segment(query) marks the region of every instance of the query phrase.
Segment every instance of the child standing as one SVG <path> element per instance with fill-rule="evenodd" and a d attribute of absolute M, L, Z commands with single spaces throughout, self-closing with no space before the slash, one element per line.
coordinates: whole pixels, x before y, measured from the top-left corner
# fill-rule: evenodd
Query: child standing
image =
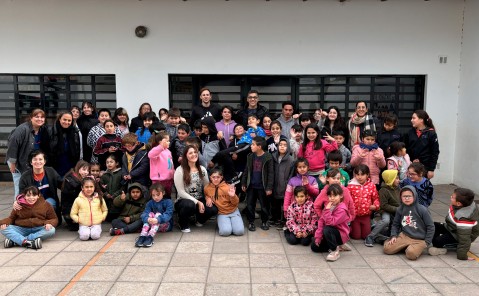
<path fill-rule="evenodd" d="M 112 154 L 116 155 L 119 160 L 123 154 L 121 141 L 121 137 L 115 134 L 116 125 L 112 119 L 106 119 L 103 125 L 106 133 L 101 136 L 97 141 L 95 146 L 93 150 L 93 154 L 97 157 L 98 162 L 100 165 L 100 169 L 104 171 L 106 168 L 106 160 L 108 156 Z"/>
<path fill-rule="evenodd" d="M 355 211 L 356 217 L 351 223 L 351 239 L 364 239 L 371 233 L 371 212 L 379 210 L 379 202 L 378 193 L 375 186 L 370 179 L 370 172 L 368 166 L 361 164 L 353 169 L 354 177 L 349 184 L 348 187 L 355 205 Z"/>
<path fill-rule="evenodd" d="M 288 227 L 284 231 L 285 238 L 289 244 L 294 245 L 301 243 L 304 247 L 310 244 L 318 223 L 318 217 L 315 212 L 313 202 L 306 193 L 306 188 L 302 186 L 297 186 L 294 190 L 295 201 L 288 208 L 286 218 L 287 216 L 286 226 Z"/>
<path fill-rule="evenodd" d="M 398 122 L 398 117 L 394 114 L 387 114 L 383 120 L 383 126 L 382 130 L 378 133 L 377 137 L 377 141 L 380 148 L 385 152 L 393 143 L 397 141 L 401 141 L 401 135 L 397 128 Z"/>
<path fill-rule="evenodd" d="M 171 231 L 173 226 L 173 213 L 174 207 L 171 198 L 164 198 L 165 191 L 161 183 L 151 184 L 150 190 L 151 200 L 146 204 L 146 208 L 141 215 L 141 219 L 143 223 L 141 233 L 135 244 L 136 247 L 151 247 L 154 242 L 153 238 L 157 232 L 164 232 Z"/>
<path fill-rule="evenodd" d="M 479 219 L 479 211 L 478 207 L 474 201 L 474 194 L 471 190 L 464 188 L 456 188 L 451 196 L 451 202 L 448 214 L 445 219 L 445 223 L 434 222 L 435 230 L 432 242 L 433 246 L 428 249 L 429 255 L 442 255 L 447 253 L 447 248 L 457 249 L 457 259 L 462 260 L 474 260 L 473 258 L 469 258 L 467 254 L 470 248 L 471 244 L 479 235 L 479 224 L 477 223 Z"/>
<path fill-rule="evenodd" d="M 399 197 L 399 179 L 397 170 L 386 170 L 382 173 L 382 177 L 384 181 L 382 187 L 379 191 L 380 206 L 381 214 L 381 220 L 377 222 L 374 228 L 369 235 L 365 238 L 365 245 L 369 247 L 373 247 L 374 242 L 382 243 L 386 240 L 389 235 L 385 236 L 385 233 L 389 226 L 391 220 L 395 215 L 396 211 L 400 204 Z"/>
<path fill-rule="evenodd" d="M 270 116 L 269 115 L 265 115 L 262 120 L 261 126 L 263 129 L 266 135 L 265 138 L 267 139 L 272 136 L 271 127 L 272 120 Z"/>
<path fill-rule="evenodd" d="M 190 133 L 190 128 L 187 124 L 183 124 L 183 123 L 178 125 L 177 132 L 177 137 L 173 139 L 171 137 L 170 140 L 170 149 L 172 156 L 175 169 L 177 167 L 178 167 L 181 162 L 181 156 L 183 153 L 184 149 L 186 146 L 186 140 L 188 137 Z"/>
<path fill-rule="evenodd" d="M 50 203 L 46 202 L 37 187 L 33 186 L 29 186 L 15 199 L 22 208 L 21 210 L 12 210 L 9 217 L 0 221 L 0 232 L 5 236 L 4 247 L 10 248 L 16 245 L 28 248 L 37 249 L 42 249 L 42 240 L 52 237 L 55 233 L 55 228 L 58 224 L 58 220 L 54 210 Z"/>
<path fill-rule="evenodd" d="M 128 188 L 127 195 L 123 192 L 114 199 L 113 203 L 120 211 L 119 217 L 112 221 L 112 228 L 110 228 L 110 235 L 121 235 L 127 233 L 133 233 L 138 232 L 142 226 L 143 222 L 140 217 L 144 210 L 148 199 L 147 190 L 139 183 L 131 183 Z"/>
<path fill-rule="evenodd" d="M 107 170 L 103 174 L 100 179 L 99 185 L 103 193 L 104 199 L 107 205 L 108 211 L 107 221 L 111 221 L 116 218 L 117 218 L 120 212 L 119 208 L 115 207 L 113 202 L 116 197 L 122 194 L 122 188 L 121 184 L 122 178 L 121 166 L 118 158 L 114 155 L 109 155 L 106 160 L 106 166 Z"/>
<path fill-rule="evenodd" d="M 323 173 L 319 179 L 320 180 L 319 184 L 319 188 L 322 189 L 326 184 L 326 176 L 328 171 L 332 169 L 338 169 L 341 175 L 340 181 L 342 186 L 347 186 L 350 180 L 349 175 L 346 171 L 341 168 L 342 158 L 342 154 L 338 151 L 340 150 L 335 150 L 329 153 L 328 153 L 327 157 L 329 165 L 329 168 L 325 171 Z"/>
<path fill-rule="evenodd" d="M 338 149 L 337 144 L 333 137 L 329 135 L 325 136 L 328 141 L 320 139 L 320 131 L 318 125 L 314 124 L 309 124 L 305 130 L 304 141 L 300 148 L 298 153 L 298 157 L 303 157 L 307 159 L 309 163 L 309 174 L 314 177 L 318 180 L 319 176 L 324 172 L 325 166 L 326 153 L 333 151 Z"/>
<path fill-rule="evenodd" d="M 146 187 L 149 186 L 150 181 L 149 176 L 149 161 L 146 149 L 144 144 L 139 142 L 136 134 L 130 133 L 127 133 L 122 140 L 122 144 L 126 151 L 123 156 L 122 163 L 122 174 L 123 180 L 122 185 L 126 188 L 125 184 L 137 182 L 141 184 Z"/>
<path fill-rule="evenodd" d="M 232 234 L 239 236 L 244 235 L 244 225 L 238 208 L 239 198 L 235 193 L 235 189 L 234 185 L 229 185 L 223 181 L 223 174 L 220 168 L 213 168 L 210 177 L 210 183 L 205 187 L 204 192 L 206 199 L 206 206 L 210 207 L 213 203 L 218 209 L 217 222 L 220 236 L 229 236 Z"/>
<path fill-rule="evenodd" d="M 302 135 L 304 130 L 302 126 L 298 124 L 294 124 L 291 129 L 290 132 L 290 142 L 291 154 L 294 160 L 296 160 L 298 155 L 299 149 L 303 141 Z"/>
<path fill-rule="evenodd" d="M 343 192 L 341 186 L 337 184 L 331 184 L 327 190 L 327 194 L 329 201 L 325 206 L 322 214 L 318 222 L 318 227 L 315 233 L 315 241 L 311 246 L 312 252 L 330 252 L 326 258 L 327 261 L 334 261 L 338 260 L 340 256 L 341 246 L 345 246 L 349 240 L 349 228 L 348 223 L 351 219 L 347 206 L 343 202 Z"/>
<path fill-rule="evenodd" d="M 282 139 L 288 139 L 283 135 L 281 134 L 282 130 L 282 127 L 280 122 L 276 120 L 271 123 L 271 137 L 268 138 L 266 142 L 268 148 L 268 152 L 272 154 L 276 151 L 278 150 L 279 141 Z"/>
<path fill-rule="evenodd" d="M 427 208 L 418 203 L 418 197 L 414 186 L 406 186 L 400 190 L 401 205 L 397 210 L 392 226 L 390 239 L 385 242 L 384 247 L 384 253 L 389 255 L 397 253 L 405 249 L 406 257 L 410 260 L 416 260 L 422 253 L 425 248 L 431 246 L 435 230 L 435 226 Z"/>
<path fill-rule="evenodd" d="M 177 135 L 177 130 L 178 126 L 181 122 L 186 123 L 182 118 L 180 109 L 175 107 L 171 107 L 168 112 L 167 123 L 165 126 L 166 130 L 170 136 L 170 139 L 175 139 Z"/>
<path fill-rule="evenodd" d="M 283 213 L 283 209 L 284 199 L 286 188 L 289 180 L 293 172 L 294 168 L 294 162 L 290 153 L 288 142 L 287 138 L 281 138 L 278 144 L 278 150 L 274 153 L 272 155 L 274 163 L 274 170 L 275 174 L 274 181 L 274 186 L 272 203 L 271 218 L 272 224 L 282 229 L 284 225 L 285 221 L 285 213 Z"/>
<path fill-rule="evenodd" d="M 345 140 L 345 136 L 343 131 L 339 130 L 337 130 L 333 132 L 333 136 L 338 146 L 338 149 L 342 155 L 342 161 L 340 165 L 340 167 L 347 171 L 348 173 L 352 172 L 351 163 L 350 165 L 351 157 L 352 155 L 350 150 L 344 145 L 343 144 Z"/>
<path fill-rule="evenodd" d="M 434 189 L 431 181 L 423 176 L 426 174 L 426 170 L 423 164 L 416 162 L 414 162 L 409 166 L 407 175 L 408 177 L 400 182 L 400 188 L 407 186 L 412 186 L 416 189 L 418 201 L 418 203 L 426 207 L 429 207 L 433 200 L 434 196 Z"/>
<path fill-rule="evenodd" d="M 75 200 L 70 213 L 70 216 L 74 222 L 79 224 L 79 236 L 80 240 L 87 240 L 91 238 L 93 240 L 99 239 L 102 231 L 101 224 L 106 218 L 108 211 L 106 204 L 101 196 L 95 193 L 95 182 L 91 177 L 87 177 L 82 180 L 82 190 L 79 195 Z"/>
<path fill-rule="evenodd" d="M 242 190 L 247 193 L 247 216 L 249 223 L 249 231 L 255 231 L 256 229 L 254 222 L 256 203 L 258 199 L 261 207 L 261 229 L 265 230 L 269 229 L 268 221 L 270 213 L 270 203 L 269 199 L 272 194 L 272 191 L 274 183 L 274 166 L 272 156 L 266 151 L 266 140 L 262 136 L 257 136 L 253 138 L 251 146 L 252 153 L 248 155 L 246 168 L 242 176 Z"/>
<path fill-rule="evenodd" d="M 212 161 L 216 154 L 221 150 L 225 149 L 224 141 L 220 141 L 217 136 L 217 132 L 215 124 L 214 118 L 210 116 L 205 118 L 201 120 L 202 128 L 202 133 L 200 137 L 202 144 L 202 151 L 205 158 L 208 164 L 208 168 L 212 168 L 214 165 Z"/>
<path fill-rule="evenodd" d="M 137 135 L 139 143 L 147 144 L 149 139 L 152 134 L 150 130 L 150 128 L 153 123 L 153 122 L 157 120 L 156 116 L 154 112 L 148 112 L 143 115 L 143 126 L 138 129 L 135 133 Z"/>
<path fill-rule="evenodd" d="M 380 170 L 386 166 L 386 163 L 383 151 L 376 142 L 376 133 L 371 130 L 365 130 L 362 135 L 362 141 L 359 145 L 355 145 L 352 150 L 351 164 L 354 168 L 361 164 L 368 166 L 370 173 L 370 177 L 373 184 L 378 185 L 380 181 L 379 178 Z"/>
<path fill-rule="evenodd" d="M 155 133 L 152 137 L 153 141 L 151 143 L 153 148 L 148 152 L 148 156 L 150 164 L 150 178 L 153 184 L 158 183 L 162 184 L 165 189 L 166 194 L 166 198 L 171 198 L 171 191 L 173 184 L 174 173 L 175 171 L 173 163 L 172 154 L 168 148 L 170 145 L 170 136 L 166 131 L 162 131 L 157 134 Z"/>
<path fill-rule="evenodd" d="M 399 176 L 400 181 L 404 180 L 407 176 L 408 168 L 411 162 L 409 156 L 406 151 L 405 143 L 396 141 L 392 143 L 389 147 L 389 152 L 391 156 L 387 160 L 387 170 L 398 170 Z"/>
<path fill-rule="evenodd" d="M 309 168 L 309 162 L 304 158 L 299 158 L 295 161 L 294 168 L 296 175 L 290 178 L 287 184 L 285 192 L 284 197 L 283 211 L 286 212 L 291 204 L 294 202 L 294 188 L 298 186 L 304 186 L 307 191 L 307 195 L 314 200 L 319 193 L 318 184 L 315 178 L 308 174 Z"/>

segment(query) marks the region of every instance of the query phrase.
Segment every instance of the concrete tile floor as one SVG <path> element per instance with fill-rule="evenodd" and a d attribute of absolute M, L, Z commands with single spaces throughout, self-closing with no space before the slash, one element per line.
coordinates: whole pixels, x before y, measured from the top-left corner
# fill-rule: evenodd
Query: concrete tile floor
<path fill-rule="evenodd" d="M 42 249 L 37 251 L 17 247 L 9 249 L 0 248 L 0 295 L 167 295 L 326 295 L 457 295 L 459 290 L 464 295 L 479 295 L 479 261 L 458 261 L 453 252 L 435 257 L 425 255 L 415 262 L 407 260 L 403 254 L 390 256 L 383 255 L 381 245 L 370 248 L 364 246 L 362 241 L 352 241 L 353 251 L 343 252 L 338 262 L 325 262 L 325 254 L 313 254 L 308 247 L 287 245 L 281 232 L 272 228 L 268 231 L 247 232 L 243 237 L 219 237 L 215 229 L 215 221 L 209 221 L 203 228 L 192 227 L 192 233 L 181 233 L 175 228 L 173 232 L 158 235 L 152 248 L 134 248 L 134 234 L 115 237 L 108 236 L 109 224 L 103 224 L 104 233 L 99 241 L 79 242 L 77 234 L 60 227 L 55 237 L 44 242 Z M 430 209 L 436 221 L 443 221 L 454 186 L 448 185 L 435 185 L 436 198 Z M 10 214 L 13 197 L 12 185 L 1 184 L 0 189 L 0 218 Z M 479 242 L 473 244 L 471 251 L 479 255 Z"/>

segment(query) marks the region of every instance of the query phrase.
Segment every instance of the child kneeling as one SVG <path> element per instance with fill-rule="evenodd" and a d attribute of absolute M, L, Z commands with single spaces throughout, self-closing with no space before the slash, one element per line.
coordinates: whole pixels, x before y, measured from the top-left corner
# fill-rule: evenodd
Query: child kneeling
<path fill-rule="evenodd" d="M 4 244 L 4 248 L 10 248 L 16 245 L 28 248 L 37 249 L 42 249 L 42 240 L 52 237 L 55 233 L 55 227 L 59 223 L 53 207 L 49 203 L 45 201 L 38 188 L 34 186 L 29 186 L 16 199 L 22 210 L 12 210 L 10 216 L 0 221 L 0 232 L 6 237 Z"/>
<path fill-rule="evenodd" d="M 294 245 L 301 243 L 302 245 L 307 246 L 311 243 L 312 238 L 316 229 L 318 218 L 314 210 L 314 203 L 307 194 L 305 186 L 296 186 L 294 190 L 295 201 L 288 207 L 287 214 L 286 230 L 284 230 L 285 238 L 289 244 Z"/>
<path fill-rule="evenodd" d="M 336 261 L 340 256 L 341 245 L 346 244 L 349 240 L 349 229 L 348 222 L 351 220 L 348 208 L 343 202 L 343 190 L 339 184 L 333 184 L 328 187 L 327 192 L 329 202 L 325 205 L 318 223 L 318 227 L 315 234 L 315 242 L 311 246 L 312 252 L 323 252 L 330 251 L 326 259 L 328 261 Z"/>
<path fill-rule="evenodd" d="M 141 220 L 143 221 L 143 225 L 140 236 L 138 238 L 135 244 L 136 247 L 151 247 L 154 242 L 153 238 L 157 232 L 167 232 L 172 230 L 173 224 L 173 215 L 174 205 L 170 198 L 164 198 L 165 190 L 163 186 L 159 183 L 155 183 L 150 186 L 150 190 L 151 200 L 147 203 L 144 211 L 141 216 Z"/>
<path fill-rule="evenodd" d="M 244 235 L 244 226 L 242 218 L 238 208 L 239 199 L 235 192 L 235 185 L 229 185 L 223 181 L 223 174 L 222 170 L 218 168 L 214 168 L 211 172 L 210 179 L 210 183 L 205 187 L 204 191 L 206 198 L 206 206 L 211 207 L 213 203 L 218 209 L 217 222 L 220 236 L 228 236 L 232 234 L 239 236 Z"/>
<path fill-rule="evenodd" d="M 405 249 L 406 257 L 410 260 L 416 260 L 422 253 L 425 248 L 431 246 L 435 228 L 433 221 L 426 207 L 418 203 L 418 197 L 414 186 L 405 186 L 400 192 L 401 206 L 397 209 L 391 230 L 391 237 L 384 243 L 384 254 L 395 254 Z"/>

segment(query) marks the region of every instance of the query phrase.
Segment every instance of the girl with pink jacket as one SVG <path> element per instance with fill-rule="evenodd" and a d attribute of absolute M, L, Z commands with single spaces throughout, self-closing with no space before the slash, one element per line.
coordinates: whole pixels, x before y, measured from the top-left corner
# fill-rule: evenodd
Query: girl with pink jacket
<path fill-rule="evenodd" d="M 355 167 L 361 164 L 364 164 L 368 166 L 370 171 L 370 177 L 373 184 L 379 185 L 380 183 L 379 175 L 382 168 L 386 167 L 386 163 L 383 151 L 376 142 L 376 132 L 371 130 L 365 130 L 363 133 L 362 141 L 359 145 L 355 145 L 352 150 L 352 156 L 350 162 L 351 166 Z"/>
<path fill-rule="evenodd" d="M 171 151 L 168 148 L 170 144 L 170 136 L 166 131 L 162 131 L 154 134 L 150 137 L 149 144 L 153 147 L 148 153 L 150 164 L 150 178 L 153 184 L 156 183 L 161 183 L 165 189 L 166 194 L 164 198 L 171 198 L 171 189 L 173 185 L 173 180 L 175 171 L 173 163 Z"/>

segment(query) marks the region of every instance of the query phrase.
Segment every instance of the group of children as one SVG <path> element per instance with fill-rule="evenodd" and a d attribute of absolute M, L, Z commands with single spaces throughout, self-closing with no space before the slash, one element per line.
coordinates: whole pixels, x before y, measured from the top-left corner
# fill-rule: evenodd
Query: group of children
<path fill-rule="evenodd" d="M 340 130 L 322 138 L 318 124 L 293 125 L 290 140 L 281 135 L 281 122 L 273 121 L 262 127 L 255 114 L 248 115 L 248 127 L 236 124 L 227 149 L 218 134 L 212 118 L 203 118 L 195 129 L 196 137 L 190 137 L 190 127 L 178 122 L 179 114 L 171 110 L 166 130 L 154 125 L 150 115 L 144 116 L 144 126 L 136 133 L 128 133 L 122 138 L 116 136 L 114 122 L 107 120 L 104 124 L 106 134 L 100 137 L 94 150 L 98 159 L 104 162 L 104 167 L 80 161 L 65 177 L 62 193 L 62 214 L 70 230 L 78 230 L 80 240 L 97 239 L 101 236 L 101 223 L 106 220 L 112 222 L 111 235 L 141 232 L 135 243 L 137 247 L 152 247 L 155 234 L 172 230 L 174 206 L 171 196 L 175 169 L 183 160 L 186 145 L 192 144 L 202 151 L 199 162 L 209 170 L 209 183 L 204 187 L 205 205 L 218 207 L 217 221 L 220 235 L 244 235 L 243 221 L 238 208 L 239 199 L 235 186 L 238 182 L 246 195 L 248 231 L 256 231 L 255 216 L 257 200 L 261 208 L 261 229 L 268 230 L 272 224 L 283 230 L 288 243 L 310 245 L 313 252 L 330 251 L 327 260 L 334 261 L 340 257 L 340 251 L 349 251 L 348 239 L 363 239 L 367 247 L 381 242 L 387 255 L 406 249 L 406 257 L 415 261 L 427 246 L 431 255 L 444 254 L 444 248 L 459 243 L 458 259 L 467 259 L 467 250 L 470 244 L 479 234 L 477 224 L 479 213 L 473 201 L 475 195 L 467 189 L 457 189 L 451 198 L 451 206 L 445 225 L 433 223 L 427 208 L 433 200 L 433 186 L 425 176 L 424 165 L 410 162 L 404 145 L 394 134 L 395 128 L 387 119 L 381 136 L 370 130 L 364 130 L 361 143 L 352 147 L 352 154 L 343 144 L 345 137 Z M 19 245 L 36 249 L 41 248 L 41 240 L 53 235 L 58 220 L 37 189 L 29 187 L 16 199 L 22 210 L 13 210 L 9 218 L 0 221 L 1 232 L 6 236 L 5 247 Z M 25 226 L 21 220 L 34 217 L 38 219 L 33 228 Z M 381 146 L 387 147 L 388 158 Z"/>

